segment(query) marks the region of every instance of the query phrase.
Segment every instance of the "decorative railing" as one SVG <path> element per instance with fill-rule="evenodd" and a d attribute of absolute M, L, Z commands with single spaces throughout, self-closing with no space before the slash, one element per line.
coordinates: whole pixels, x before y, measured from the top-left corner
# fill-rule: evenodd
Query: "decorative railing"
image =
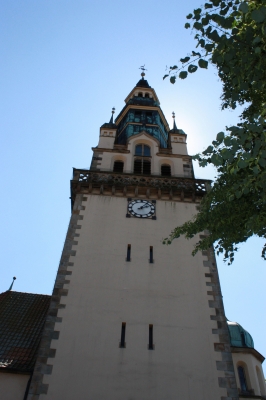
<path fill-rule="evenodd" d="M 210 186 L 210 180 L 206 180 L 181 177 L 171 177 L 135 175 L 123 173 L 119 173 L 100 171 L 95 171 L 74 169 L 73 181 L 77 181 L 82 184 L 85 183 L 97 183 L 102 185 L 129 186 L 141 186 L 152 187 L 160 189 L 164 189 L 165 188 L 178 190 L 186 192 L 192 192 L 204 195 Z"/>

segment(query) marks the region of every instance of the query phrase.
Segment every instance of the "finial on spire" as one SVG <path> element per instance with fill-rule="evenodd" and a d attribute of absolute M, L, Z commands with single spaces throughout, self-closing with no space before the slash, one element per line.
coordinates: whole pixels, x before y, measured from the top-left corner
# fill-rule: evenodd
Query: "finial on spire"
<path fill-rule="evenodd" d="M 109 123 L 113 124 L 113 116 L 115 112 L 115 107 L 113 107 L 112 110 L 112 115 L 110 119 Z"/>
<path fill-rule="evenodd" d="M 15 280 L 16 280 L 16 277 L 13 277 L 13 280 L 8 290 L 10 290 L 8 291 L 12 290 L 13 285 Z"/>
<path fill-rule="evenodd" d="M 145 73 L 144 71 L 147 71 L 147 69 L 145 69 L 145 64 L 138 69 L 141 69 L 142 70 L 141 77 L 142 75 L 142 79 L 144 79 Z"/>
<path fill-rule="evenodd" d="M 172 113 L 173 121 L 173 130 L 177 130 L 177 128 L 175 120 L 175 112 Z"/>

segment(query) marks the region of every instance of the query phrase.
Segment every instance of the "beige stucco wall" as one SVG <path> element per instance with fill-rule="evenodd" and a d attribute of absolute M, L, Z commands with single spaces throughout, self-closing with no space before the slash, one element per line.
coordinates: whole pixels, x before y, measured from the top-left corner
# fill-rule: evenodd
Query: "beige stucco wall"
<path fill-rule="evenodd" d="M 236 379 L 237 386 L 240 390 L 240 385 L 239 378 L 237 370 L 238 364 L 244 367 L 246 377 L 248 386 L 249 389 L 253 389 L 256 395 L 266 395 L 265 381 L 261 364 L 258 359 L 251 354 L 245 353 L 232 353 Z M 260 383 L 259 381 L 260 378 Z"/>
<path fill-rule="evenodd" d="M 0 399 L 3 400 L 23 400 L 27 385 L 30 376 L 28 375 L 8 373 L 0 373 Z"/>
<path fill-rule="evenodd" d="M 83 204 L 86 208 L 81 213 L 84 217 L 79 231 L 78 244 L 73 247 L 77 254 L 70 259 L 74 264 L 69 284 L 63 286 L 70 291 L 62 300 L 66 308 L 59 311 L 58 316 L 63 318 L 62 323 L 56 323 L 55 329 L 61 332 L 58 340 L 52 340 L 52 348 L 56 349 L 56 357 L 47 360 L 53 367 L 52 375 L 44 375 L 43 383 L 49 384 L 48 394 L 39 396 L 41 400 L 73 399 L 110 400 L 177 400 L 217 400 L 226 395 L 226 390 L 218 387 L 218 377 L 224 376 L 223 371 L 217 371 L 216 361 L 221 361 L 221 354 L 214 351 L 214 343 L 219 341 L 218 335 L 212 333 L 212 329 L 217 329 L 217 323 L 209 318 L 214 312 L 207 302 L 213 298 L 207 295 L 206 276 L 207 268 L 202 265 L 206 257 L 199 254 L 192 258 L 191 253 L 197 238 L 190 241 L 180 238 L 170 246 L 162 246 L 162 240 L 177 225 L 189 219 L 196 212 L 194 203 L 179 203 L 156 200 L 157 220 L 126 218 L 128 199 L 108 196 L 89 195 Z M 148 350 L 148 325 L 153 323 L 155 350 Z M 119 348 L 122 322 L 126 322 L 126 349 Z M 149 263 L 149 246 L 153 246 L 155 264 Z M 127 244 L 131 244 L 131 262 L 126 262 Z"/>

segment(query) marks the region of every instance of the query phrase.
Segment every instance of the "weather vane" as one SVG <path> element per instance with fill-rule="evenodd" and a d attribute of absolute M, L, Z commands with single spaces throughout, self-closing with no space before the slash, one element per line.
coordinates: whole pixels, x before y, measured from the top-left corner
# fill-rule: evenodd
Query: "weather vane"
<path fill-rule="evenodd" d="M 142 79 L 144 79 L 145 73 L 144 71 L 147 71 L 146 67 L 145 69 L 145 64 L 138 69 L 141 69 L 142 70 L 141 77 L 142 75 Z"/>

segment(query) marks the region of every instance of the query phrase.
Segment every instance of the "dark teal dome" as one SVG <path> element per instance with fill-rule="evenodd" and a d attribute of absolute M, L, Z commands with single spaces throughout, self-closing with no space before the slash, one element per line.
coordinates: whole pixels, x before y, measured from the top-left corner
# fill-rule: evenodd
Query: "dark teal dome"
<path fill-rule="evenodd" d="M 254 342 L 252 337 L 242 326 L 235 322 L 232 322 L 227 320 L 227 324 L 229 329 L 230 336 L 231 346 L 236 347 L 243 347 L 254 348 Z"/>

